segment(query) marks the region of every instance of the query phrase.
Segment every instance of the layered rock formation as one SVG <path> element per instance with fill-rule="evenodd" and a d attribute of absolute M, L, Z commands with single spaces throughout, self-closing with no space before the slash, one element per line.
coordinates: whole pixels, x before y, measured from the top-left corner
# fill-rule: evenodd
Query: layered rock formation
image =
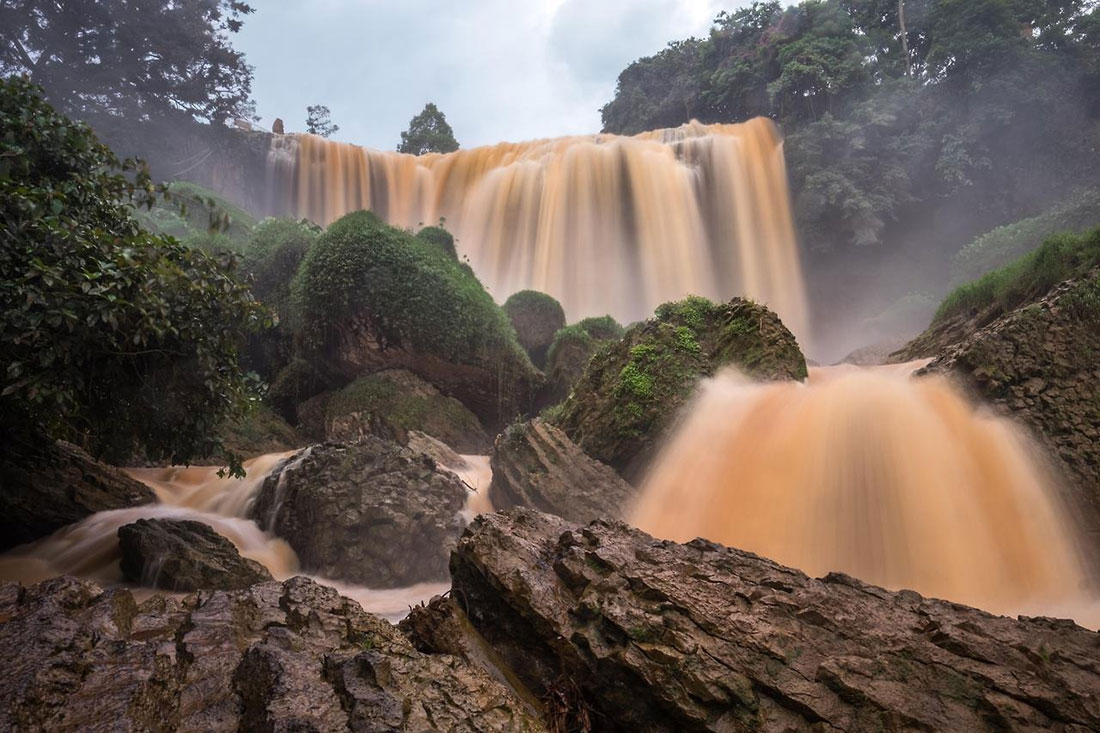
<path fill-rule="evenodd" d="M 418 653 L 391 625 L 362 611 L 358 604 L 304 578 L 259 584 L 247 590 L 206 592 L 179 598 L 156 596 L 139 605 L 127 590 L 103 590 L 87 582 L 62 577 L 24 589 L 13 583 L 0 584 L 0 653 L 7 662 L 0 668 L 0 730 L 117 730 L 426 731 L 535 731 L 543 729 L 508 689 L 490 679 L 485 673 L 453 657 Z"/>
<path fill-rule="evenodd" d="M 467 489 L 453 473 L 437 470 L 433 459 L 391 442 L 368 436 L 358 443 L 317 445 L 268 477 L 250 512 L 260 525 L 286 540 L 298 555 L 303 569 L 329 578 L 346 580 L 376 588 L 400 586 L 446 579 L 448 554 L 464 526 L 459 513 L 467 499 Z"/>
<path fill-rule="evenodd" d="M 1006 618 L 909 592 L 890 592 L 835 573 L 818 580 L 754 555 L 699 540 L 683 545 L 657 540 L 619 523 L 598 521 L 584 528 L 531 510 L 479 517 L 460 541 L 450 563 L 455 591 L 476 630 L 535 694 L 567 703 L 555 714 L 569 726 L 590 722 L 594 729 L 640 731 L 767 730 L 1094 730 L 1100 727 L 1100 635 L 1063 620 Z M 461 642 L 417 634 L 422 646 L 460 646 Z"/>
<path fill-rule="evenodd" d="M 96 461 L 83 451 L 71 444 L 23 434 L 0 432 L 4 448 L 0 452 L 0 549 L 5 549 L 44 537 L 65 526 L 85 518 L 96 512 L 129 507 L 156 502 L 156 496 L 149 487 L 131 478 L 118 469 Z"/>
<path fill-rule="evenodd" d="M 529 422 L 511 426 L 498 437 L 491 456 L 492 480 L 489 491 L 489 497 L 495 509 L 502 510 L 514 507 L 529 507 L 577 522 L 588 522 L 598 518 L 620 518 L 626 503 L 634 496 L 634 490 L 610 467 L 588 456 L 561 431 L 539 418 Z"/>
<path fill-rule="evenodd" d="M 593 357 L 567 400 L 549 418 L 588 454 L 610 465 L 630 480 L 640 474 L 652 456 L 655 444 L 673 422 L 701 377 L 713 375 L 721 366 L 733 366 L 752 377 L 762 379 L 804 379 L 807 375 L 805 360 L 793 336 L 774 313 L 762 306 L 740 298 L 721 305 L 695 297 L 658 307 L 655 318 L 630 329 L 621 341 Z"/>
<path fill-rule="evenodd" d="M 1100 319 L 1100 269 L 1065 282 L 1037 300 L 1017 308 L 969 331 L 953 321 L 937 326 L 907 346 L 896 358 L 936 356 L 926 371 L 951 375 L 980 401 L 990 404 L 1028 426 L 1042 443 L 1069 481 L 1069 500 L 1095 542 L 1100 542 L 1100 387 L 1100 330 L 1095 326 Z M 982 322 L 980 314 L 971 325 Z"/>
<path fill-rule="evenodd" d="M 118 535 L 121 554 L 120 567 L 125 578 L 140 585 L 175 591 L 191 591 L 212 589 L 225 590 L 237 589 L 272 580 L 270 572 L 258 562 L 241 557 L 233 543 L 202 522 L 186 520 L 142 519 L 119 528 Z"/>

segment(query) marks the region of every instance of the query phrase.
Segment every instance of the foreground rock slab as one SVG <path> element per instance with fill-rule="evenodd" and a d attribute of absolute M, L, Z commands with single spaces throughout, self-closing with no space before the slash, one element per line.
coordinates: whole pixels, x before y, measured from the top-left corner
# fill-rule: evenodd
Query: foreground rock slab
<path fill-rule="evenodd" d="M 121 554 L 120 567 L 126 579 L 144 586 L 176 591 L 191 591 L 207 589 L 229 590 L 243 588 L 273 579 L 270 572 L 258 562 L 242 557 L 233 543 L 204 523 L 188 520 L 143 519 L 121 527 L 118 532 Z"/>
<path fill-rule="evenodd" d="M 560 430 L 540 419 L 511 426 L 497 438 L 491 457 L 492 477 L 489 494 L 493 507 L 500 510 L 516 507 L 533 508 L 577 522 L 588 522 L 600 517 L 620 517 L 625 506 L 636 492 L 612 468 L 588 456 Z"/>
<path fill-rule="evenodd" d="M 418 653 L 391 625 L 362 611 L 358 604 L 304 578 L 261 584 L 240 592 L 214 591 L 177 598 L 155 596 L 139 606 L 127 590 L 104 591 L 89 582 L 60 577 L 23 590 L 17 584 L 0 584 L 0 653 L 6 661 L 0 668 L 0 730 L 12 730 L 407 731 L 501 731 L 542 730 L 510 692 L 479 670 L 452 657 Z"/>
<path fill-rule="evenodd" d="M 818 580 L 754 555 L 699 540 L 685 545 L 657 540 L 617 522 L 595 522 L 585 528 L 525 509 L 477 518 L 452 555 L 453 597 L 461 600 L 474 627 L 537 696 L 571 700 L 574 721 L 590 720 L 595 729 L 640 731 L 841 730 L 1100 730 L 1100 636 L 1065 620 L 1005 618 L 909 592 L 890 592 L 836 573 Z"/>

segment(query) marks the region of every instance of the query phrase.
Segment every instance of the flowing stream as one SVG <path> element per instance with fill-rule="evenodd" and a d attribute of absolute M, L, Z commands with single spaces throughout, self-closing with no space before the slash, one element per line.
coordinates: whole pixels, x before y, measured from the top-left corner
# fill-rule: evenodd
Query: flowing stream
<path fill-rule="evenodd" d="M 246 478 L 218 477 L 218 467 L 205 466 L 128 469 L 129 474 L 153 488 L 160 503 L 98 513 L 38 541 L 11 550 L 0 556 L 0 578 L 29 584 L 60 575 L 75 575 L 109 585 L 123 584 L 117 533 L 120 527 L 145 518 L 185 519 L 203 522 L 234 543 L 241 555 L 263 564 L 278 581 L 302 574 L 295 551 L 284 541 L 263 530 L 247 515 L 267 476 L 286 461 L 299 459 L 304 451 L 263 455 L 245 462 Z M 449 582 L 422 583 L 400 588 L 376 589 L 310 576 L 360 603 L 366 610 L 396 621 L 405 615 L 410 607 L 448 590 Z M 463 513 L 468 519 L 483 511 L 492 511 L 486 494 L 491 476 L 487 456 L 461 456 L 462 464 L 445 467 L 455 473 L 472 489 Z M 140 589 L 140 596 L 152 591 Z"/>

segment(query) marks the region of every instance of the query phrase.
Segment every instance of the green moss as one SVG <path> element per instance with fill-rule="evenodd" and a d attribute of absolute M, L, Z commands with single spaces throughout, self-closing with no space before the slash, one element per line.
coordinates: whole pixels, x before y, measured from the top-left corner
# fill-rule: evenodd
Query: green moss
<path fill-rule="evenodd" d="M 534 363 L 541 368 L 546 362 L 548 352 L 557 332 L 565 326 L 565 315 L 561 305 L 551 296 L 532 290 L 524 290 L 514 294 L 504 303 L 503 308 L 513 326 L 519 342 L 527 352 Z"/>
<path fill-rule="evenodd" d="M 1083 274 L 1100 263 L 1100 228 L 1079 235 L 1063 234 L 1050 237 L 1036 250 L 1022 257 L 1009 265 L 962 286 L 950 293 L 937 310 L 933 323 L 942 321 L 953 316 L 976 312 L 992 307 L 1003 313 L 1027 300 L 1038 298 L 1062 281 Z"/>
<path fill-rule="evenodd" d="M 457 363 L 493 363 L 497 369 L 511 369 L 513 373 L 534 372 L 528 358 L 517 343 L 510 324 L 466 264 L 462 264 L 430 242 L 384 224 L 371 212 L 354 212 L 334 222 L 307 253 L 292 286 L 293 297 L 302 320 L 302 334 L 308 346 L 328 347 L 338 331 L 352 319 L 360 319 L 370 325 L 384 348 L 396 345 L 411 347 Z"/>
<path fill-rule="evenodd" d="M 221 432 L 223 441 L 227 448 L 244 457 L 289 450 L 300 446 L 303 442 L 294 429 L 268 406 L 263 404 L 257 406 L 242 419 L 229 423 L 223 427 Z"/>

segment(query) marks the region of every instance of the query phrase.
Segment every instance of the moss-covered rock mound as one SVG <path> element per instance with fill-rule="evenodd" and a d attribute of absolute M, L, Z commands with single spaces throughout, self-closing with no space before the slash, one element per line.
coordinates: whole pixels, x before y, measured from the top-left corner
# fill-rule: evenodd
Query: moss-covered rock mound
<path fill-rule="evenodd" d="M 293 286 L 301 349 L 329 365 L 346 381 L 384 369 L 405 368 L 464 404 L 488 425 L 499 426 L 529 406 L 543 379 L 515 338 L 511 324 L 469 268 L 427 240 L 386 225 L 371 212 L 354 212 L 333 223 L 306 254 Z"/>
<path fill-rule="evenodd" d="M 534 364 L 541 369 L 545 364 L 548 350 L 552 343 L 556 333 L 566 325 L 564 310 L 558 301 L 548 295 L 532 290 L 524 290 L 511 295 L 504 304 L 503 308 L 515 330 L 519 342 L 527 352 Z"/>
<path fill-rule="evenodd" d="M 624 328 L 610 316 L 588 318 L 561 329 L 556 333 L 547 354 L 544 370 L 548 381 L 547 400 L 549 404 L 556 404 L 564 400 L 601 344 L 618 340 L 623 336 Z"/>
<path fill-rule="evenodd" d="M 457 254 L 454 237 L 451 233 L 441 226 L 429 226 L 423 228 L 417 232 L 417 238 L 428 242 L 449 256 L 453 258 L 457 259 Z"/>
<path fill-rule="evenodd" d="M 325 440 L 354 441 L 366 433 L 407 444 L 409 431 L 417 431 L 438 439 L 458 452 L 479 454 L 487 451 L 493 442 L 474 414 L 457 400 L 442 394 L 434 387 L 407 370 L 384 370 L 360 378 L 326 397 L 323 408 Z"/>
<path fill-rule="evenodd" d="M 590 455 L 614 467 L 630 480 L 637 477 L 651 457 L 656 442 L 694 391 L 699 378 L 713 375 L 717 369 L 728 364 L 757 379 L 804 379 L 807 374 L 805 360 L 794 337 L 773 312 L 758 304 L 739 298 L 720 305 L 703 298 L 692 297 L 659 307 L 654 318 L 630 328 L 620 342 L 594 355 L 567 400 L 546 416 Z"/>

